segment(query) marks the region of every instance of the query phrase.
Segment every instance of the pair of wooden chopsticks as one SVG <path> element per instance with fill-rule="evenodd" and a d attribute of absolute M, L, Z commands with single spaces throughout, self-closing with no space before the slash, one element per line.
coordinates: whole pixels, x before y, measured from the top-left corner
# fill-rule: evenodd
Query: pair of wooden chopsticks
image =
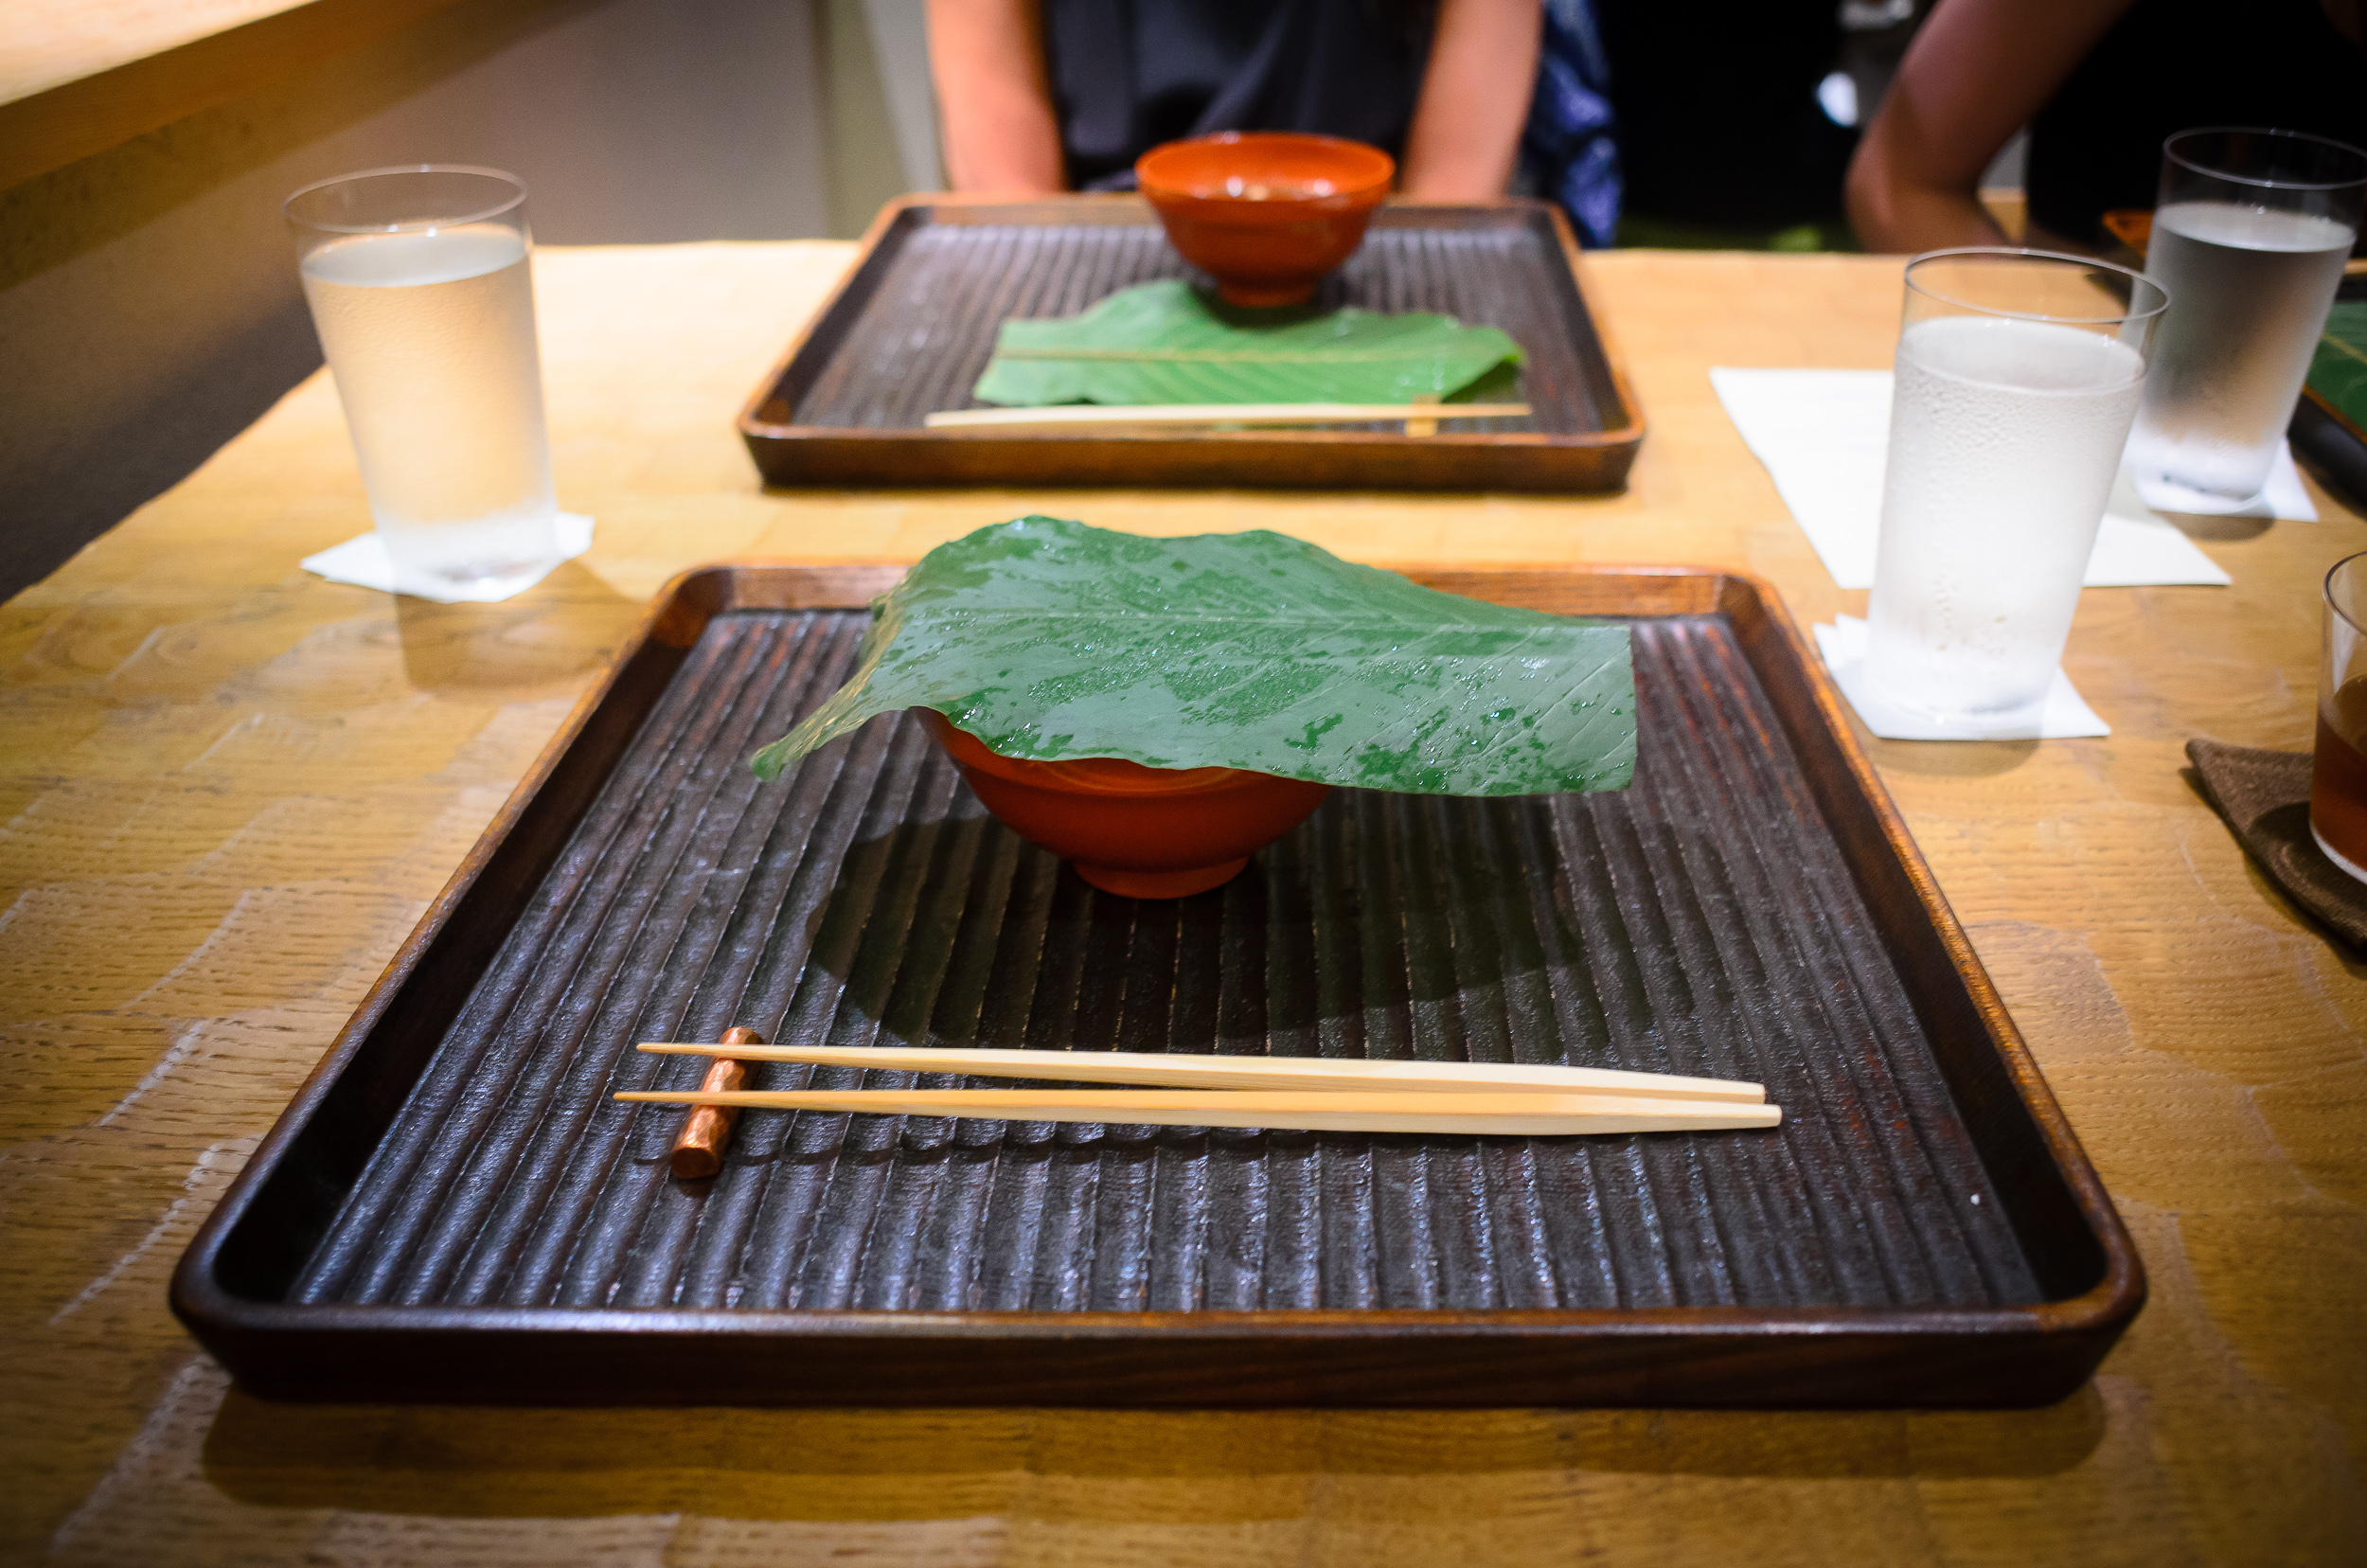
<path fill-rule="evenodd" d="M 1434 434 L 1436 421 L 1530 417 L 1530 403 L 1444 403 L 1368 404 L 1317 403 L 1096 405 L 1074 404 L 938 411 L 926 415 L 923 425 L 930 429 L 1014 428 L 1105 425 L 1188 425 L 1231 424 L 1273 426 L 1343 422 L 1408 421 L 1410 434 Z"/>
<path fill-rule="evenodd" d="M 649 1042 L 643 1052 L 1040 1080 L 1165 1085 L 1156 1090 L 834 1090 L 751 1091 L 730 1088 L 618 1093 L 618 1100 L 711 1107 L 927 1115 L 1017 1120 L 1526 1136 L 1774 1127 L 1782 1116 L 1756 1083 L 1611 1070 L 1553 1066 L 1222 1057 L 1130 1053 Z"/>

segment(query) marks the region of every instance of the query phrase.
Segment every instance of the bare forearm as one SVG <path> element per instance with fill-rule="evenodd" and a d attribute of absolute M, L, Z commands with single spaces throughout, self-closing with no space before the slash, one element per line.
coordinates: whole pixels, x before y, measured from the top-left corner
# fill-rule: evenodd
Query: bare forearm
<path fill-rule="evenodd" d="M 941 120 L 949 180 L 955 190 L 1037 193 L 1063 189 L 1066 177 L 1045 67 L 1039 0 L 927 0 L 929 45 Z"/>
<path fill-rule="evenodd" d="M 1536 76 L 1542 15 L 1538 0 L 1441 0 L 1430 59 L 1407 141 L 1401 185 L 1407 195 L 1440 200 L 1478 200 L 1502 195 L 1509 181 Z"/>
<path fill-rule="evenodd" d="M 1992 246 L 2006 243 L 2006 239 L 1980 203 L 1973 184 L 1920 184 L 1912 171 L 1902 172 L 1891 167 L 1895 154 L 1870 132 L 1860 147 L 1849 170 L 1846 190 L 1848 217 L 1860 243 L 1871 252 L 1917 252 L 1954 246 Z"/>
<path fill-rule="evenodd" d="M 1957 244 L 1996 244 L 2002 239 L 1977 201 L 1978 179 L 1999 150 L 2041 109 L 2132 0 L 1942 0 L 1919 30 L 1851 164 L 1846 182 L 1847 212 L 1862 244 L 1874 251 L 1915 251 Z"/>

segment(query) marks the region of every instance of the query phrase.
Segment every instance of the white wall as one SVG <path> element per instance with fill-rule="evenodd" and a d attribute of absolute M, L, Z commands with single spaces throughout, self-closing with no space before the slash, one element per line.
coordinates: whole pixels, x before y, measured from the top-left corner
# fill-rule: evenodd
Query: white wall
<path fill-rule="evenodd" d="M 506 167 L 525 178 L 536 238 L 547 243 L 792 237 L 828 233 L 832 206 L 818 28 L 808 0 L 466 0 L 392 38 L 0 194 L 0 597 L 40 579 L 98 533 L 188 472 L 319 363 L 277 205 L 294 187 L 336 172 L 395 162 L 453 161 Z"/>

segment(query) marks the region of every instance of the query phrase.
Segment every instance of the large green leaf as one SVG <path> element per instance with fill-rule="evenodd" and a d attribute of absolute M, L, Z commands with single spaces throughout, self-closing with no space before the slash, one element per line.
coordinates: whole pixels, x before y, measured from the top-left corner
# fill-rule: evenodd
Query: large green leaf
<path fill-rule="evenodd" d="M 1006 320 L 1000 330 L 994 355 L 974 390 L 979 401 L 1012 405 L 1344 401 L 1394 403 L 1451 397 L 1501 367 L 1518 366 L 1522 350 L 1504 331 L 1430 313 L 1391 314 L 1360 310 L 1242 310 L 1225 306 L 1178 279 L 1120 290 L 1072 318 Z"/>
<path fill-rule="evenodd" d="M 1112 756 L 1157 767 L 1229 766 L 1332 784 L 1411 793 L 1487 795 L 1618 788 L 1629 781 L 1635 751 L 1635 709 L 1628 629 L 1445 595 L 1267 530 L 1161 541 L 1037 515 L 984 528 L 932 551 L 878 601 L 850 681 L 753 764 L 762 777 L 881 714 L 927 705 L 1004 755 L 1045 760 Z"/>

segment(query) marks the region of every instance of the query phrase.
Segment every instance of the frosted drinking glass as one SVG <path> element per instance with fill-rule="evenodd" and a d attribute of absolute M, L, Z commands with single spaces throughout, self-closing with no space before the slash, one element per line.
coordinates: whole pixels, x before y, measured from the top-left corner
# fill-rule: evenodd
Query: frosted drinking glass
<path fill-rule="evenodd" d="M 2367 186 L 2367 152 L 2319 138 L 2274 130 L 2204 129 L 2169 136 L 2145 270 L 2174 299 L 2162 324 L 2128 457 L 2142 498 L 2159 509 L 2216 513 L 2240 508 L 2260 491 L 2287 430 L 2358 229 Z"/>
<path fill-rule="evenodd" d="M 1865 663 L 1866 679 L 1898 706 L 1942 720 L 2014 718 L 2039 707 L 2059 661 L 2090 556 L 2145 379 L 2147 345 L 2167 295 L 2137 273 L 2081 258 L 2023 250 L 1968 249 L 1930 253 L 1908 263 Z"/>
<path fill-rule="evenodd" d="M 375 522 L 400 586 L 436 591 L 520 587 L 543 574 L 557 556 L 556 514 L 532 299 L 525 187 L 512 176 L 490 169 L 419 165 L 342 176 L 299 189 L 287 203 L 302 283 L 342 402 Z"/>

